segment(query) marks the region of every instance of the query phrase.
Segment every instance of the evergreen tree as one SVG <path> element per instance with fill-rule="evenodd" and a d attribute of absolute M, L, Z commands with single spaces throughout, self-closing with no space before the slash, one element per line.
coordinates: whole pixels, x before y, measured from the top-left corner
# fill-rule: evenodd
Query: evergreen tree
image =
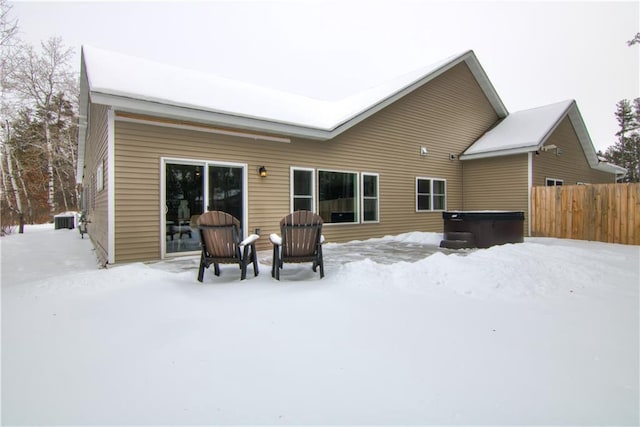
<path fill-rule="evenodd" d="M 627 169 L 627 173 L 621 182 L 640 182 L 640 98 L 637 98 L 632 101 L 625 99 L 617 102 L 615 115 L 619 126 L 619 130 L 616 134 L 617 140 L 614 145 L 610 146 L 603 155 L 610 162 Z"/>
<path fill-rule="evenodd" d="M 604 154 L 599 152 L 598 155 L 602 155 L 607 161 L 623 167 L 627 169 L 627 173 L 621 182 L 640 182 L 640 98 L 636 98 L 632 101 L 625 99 L 617 102 L 615 116 L 619 125 L 620 130 L 615 134 L 618 138 L 615 144 L 607 148 Z M 632 40 L 627 41 L 628 46 L 632 46 L 636 44 L 640 44 L 640 33 L 637 33 Z"/>

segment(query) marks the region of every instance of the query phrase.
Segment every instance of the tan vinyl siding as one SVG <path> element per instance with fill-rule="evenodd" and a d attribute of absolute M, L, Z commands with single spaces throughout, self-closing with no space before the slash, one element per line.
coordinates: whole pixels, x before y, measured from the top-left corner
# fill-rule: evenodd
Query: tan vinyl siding
<path fill-rule="evenodd" d="M 295 167 L 357 172 L 379 173 L 380 194 L 380 224 L 334 224 L 323 227 L 327 241 L 338 242 L 394 234 L 416 230 L 442 231 L 442 212 L 416 212 L 415 177 L 427 177 L 447 179 L 447 208 L 462 209 L 462 167 L 459 160 L 449 160 L 449 153 L 459 154 L 497 121 L 497 116 L 466 65 L 462 63 L 330 141 L 295 139 L 290 143 L 269 142 L 178 128 L 171 128 L 116 120 L 115 134 L 116 190 L 115 214 L 116 222 L 116 262 L 159 259 L 160 255 L 160 180 L 161 157 L 240 163 L 248 164 L 248 230 L 261 228 L 263 237 L 258 241 L 258 249 L 263 250 L 270 248 L 267 235 L 278 231 L 278 223 L 290 210 L 290 169 Z M 268 170 L 268 177 L 260 178 L 257 171 L 263 164 Z M 430 152 L 427 156 L 420 156 L 420 146 L 426 146 Z"/>
<path fill-rule="evenodd" d="M 527 221 L 528 215 L 528 154 L 515 155 L 473 160 L 463 161 L 464 173 L 464 205 L 463 210 L 512 210 L 525 212 L 525 219 L 524 230 L 528 229 Z"/>
<path fill-rule="evenodd" d="M 546 152 L 541 152 L 533 158 L 533 186 L 544 186 L 547 178 L 561 179 L 564 185 L 575 185 L 579 182 L 584 183 L 615 183 L 615 175 L 592 169 L 589 164 L 568 116 L 559 125 L 545 143 L 546 146 L 555 145 L 560 148 L 561 153 L 556 156 L 556 150 L 550 150 Z"/>
<path fill-rule="evenodd" d="M 88 229 L 98 257 L 104 264 L 107 260 L 108 240 L 108 224 L 107 220 L 108 200 L 108 164 L 107 160 L 108 146 L 108 107 L 103 105 L 91 104 L 89 126 L 87 134 L 88 139 L 85 150 L 85 166 L 82 179 L 83 187 L 89 190 L 86 194 L 93 195 L 86 201 L 87 217 L 91 222 Z M 103 165 L 104 188 L 97 192 L 96 179 L 96 174 L 99 164 Z"/>

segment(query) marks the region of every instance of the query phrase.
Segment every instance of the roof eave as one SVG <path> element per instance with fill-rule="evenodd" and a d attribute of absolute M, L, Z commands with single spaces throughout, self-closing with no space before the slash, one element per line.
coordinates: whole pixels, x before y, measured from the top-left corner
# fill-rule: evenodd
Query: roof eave
<path fill-rule="evenodd" d="M 488 158 L 506 156 L 512 155 L 523 154 L 536 151 L 539 145 L 530 145 L 530 146 L 514 148 L 510 149 L 496 150 L 490 151 L 471 154 L 463 154 L 458 158 L 462 161 Z"/>
<path fill-rule="evenodd" d="M 84 58 L 84 54 L 81 50 L 81 61 L 80 79 L 79 83 L 80 87 L 79 96 L 79 112 L 78 135 L 78 145 L 76 175 L 76 184 L 81 184 L 83 179 L 83 174 L 85 163 L 85 150 L 87 134 L 89 101 L 89 85 Z"/>
<path fill-rule="evenodd" d="M 558 116 L 557 120 L 552 125 L 545 134 L 536 144 L 513 149 L 496 150 L 472 154 L 462 154 L 459 160 L 469 160 L 496 157 L 536 151 L 542 147 L 564 119 L 568 116 L 580 143 L 588 163 L 591 168 L 601 170 L 606 172 L 618 174 L 622 172 L 600 167 L 601 166 L 591 139 L 583 119 L 578 109 L 576 101 L 573 99 L 564 112 Z"/>
<path fill-rule="evenodd" d="M 498 116 L 505 117 L 508 112 L 473 51 L 469 50 L 453 58 L 420 78 L 351 116 L 333 125 L 322 128 L 307 126 L 302 123 L 288 123 L 264 118 L 247 116 L 225 112 L 200 109 L 195 107 L 159 102 L 155 100 L 147 100 L 116 93 L 102 91 L 98 88 L 93 88 L 89 94 L 92 102 L 113 106 L 117 110 L 143 114 L 154 114 L 163 117 L 195 121 L 204 123 L 289 136 L 324 141 L 331 139 L 351 128 L 434 79 L 462 62 L 465 62 Z"/>
<path fill-rule="evenodd" d="M 469 50 L 452 59 L 438 68 L 410 84 L 404 87 L 361 112 L 337 125 L 330 131 L 330 138 L 334 137 L 356 125 L 429 82 L 459 64 L 465 62 L 498 116 L 502 118 L 508 116 L 508 111 L 478 60 L 473 51 Z"/>
<path fill-rule="evenodd" d="M 502 118 L 506 117 L 509 113 L 506 107 L 499 96 L 497 91 L 489 79 L 487 74 L 477 58 L 473 50 L 470 50 L 463 55 L 465 60 L 471 71 L 499 117 Z"/>
<path fill-rule="evenodd" d="M 583 151 L 591 168 L 597 168 L 599 162 L 596 151 L 581 114 L 580 113 L 575 100 L 568 112 L 568 115 L 571 122 L 581 144 L 583 149 Z"/>
<path fill-rule="evenodd" d="M 601 162 L 594 168 L 604 172 L 613 173 L 624 176 L 629 171 L 625 168 L 611 163 L 605 162 Z"/>
<path fill-rule="evenodd" d="M 91 101 L 100 104 L 109 105 L 118 111 L 155 116 L 174 119 L 191 121 L 210 125 L 223 126 L 266 133 L 319 140 L 327 140 L 331 138 L 331 130 L 321 129 L 279 122 L 224 113 L 162 103 L 97 92 L 91 92 Z"/>

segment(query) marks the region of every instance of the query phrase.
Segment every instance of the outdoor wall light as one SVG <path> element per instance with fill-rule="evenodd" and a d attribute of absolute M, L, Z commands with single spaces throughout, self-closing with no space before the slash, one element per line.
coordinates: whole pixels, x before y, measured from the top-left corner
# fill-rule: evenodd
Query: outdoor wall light
<path fill-rule="evenodd" d="M 549 144 L 551 145 L 548 145 L 540 147 L 539 151 L 544 152 L 555 150 L 556 154 L 556 156 L 560 156 L 561 153 L 562 155 L 562 149 L 554 144 Z"/>
<path fill-rule="evenodd" d="M 557 147 L 555 144 L 551 144 L 549 145 L 548 145 L 540 147 L 539 151 L 546 152 L 555 149 L 557 149 Z"/>
<path fill-rule="evenodd" d="M 265 178 L 263 177 L 267 177 L 267 170 L 265 166 L 261 166 L 258 171 L 259 172 L 259 176 Z"/>

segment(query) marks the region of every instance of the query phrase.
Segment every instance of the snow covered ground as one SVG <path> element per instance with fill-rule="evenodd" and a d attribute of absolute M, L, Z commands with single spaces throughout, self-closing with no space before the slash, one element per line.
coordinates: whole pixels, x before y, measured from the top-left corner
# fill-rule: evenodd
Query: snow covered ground
<path fill-rule="evenodd" d="M 174 424 L 510 424 L 635 425 L 639 423 L 639 247 L 552 239 L 527 239 L 525 243 L 454 254 L 437 252 L 438 233 L 416 233 L 346 244 L 327 244 L 325 251 L 326 277 L 321 281 L 308 265 L 285 265 L 280 283 L 270 278 L 270 253 L 261 253 L 261 274 L 240 283 L 238 268 L 225 265 L 219 279 L 208 269 L 203 285 L 196 281 L 197 260 L 193 257 L 158 263 L 98 268 L 89 239 L 81 239 L 77 230 L 54 230 L 52 225 L 27 227 L 25 234 L 0 238 L 2 291 L 2 424 Z"/>

